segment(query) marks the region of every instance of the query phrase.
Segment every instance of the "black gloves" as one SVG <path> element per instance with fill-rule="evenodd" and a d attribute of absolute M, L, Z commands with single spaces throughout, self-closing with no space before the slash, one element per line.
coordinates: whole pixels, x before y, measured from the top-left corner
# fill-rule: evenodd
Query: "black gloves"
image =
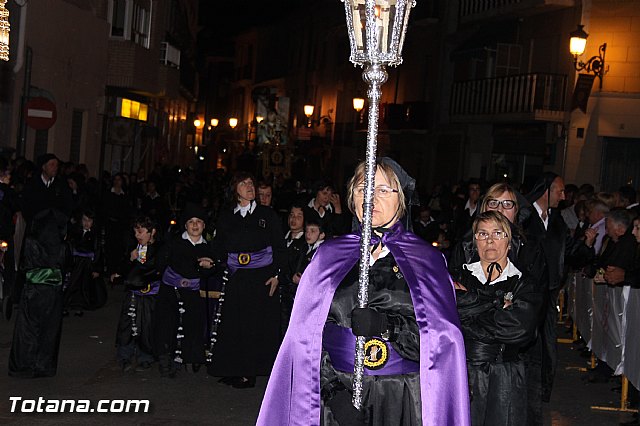
<path fill-rule="evenodd" d="M 378 312 L 372 308 L 366 307 L 368 308 L 355 308 L 352 312 L 351 325 L 354 336 L 364 336 L 368 337 L 375 336 L 382 336 L 382 334 L 388 331 L 388 320 L 386 315 Z"/>

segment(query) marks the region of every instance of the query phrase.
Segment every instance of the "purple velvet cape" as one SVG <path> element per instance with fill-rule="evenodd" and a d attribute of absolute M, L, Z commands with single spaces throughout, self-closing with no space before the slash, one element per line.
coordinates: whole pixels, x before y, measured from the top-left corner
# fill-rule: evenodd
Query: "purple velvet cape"
<path fill-rule="evenodd" d="M 420 332 L 420 378 L 423 426 L 470 426 L 469 409 L 469 396 L 464 345 L 456 305 L 454 289 L 442 254 L 411 233 L 405 231 L 398 222 L 389 233 L 384 234 L 383 241 L 393 255 L 408 284 Z M 260 426 L 289 425 L 315 426 L 320 424 L 320 388 L 319 381 L 323 331 L 335 290 L 347 274 L 359 260 L 360 234 L 350 234 L 327 241 L 321 245 L 303 275 L 297 292 L 288 330 L 278 354 L 265 394 L 257 422 Z"/>

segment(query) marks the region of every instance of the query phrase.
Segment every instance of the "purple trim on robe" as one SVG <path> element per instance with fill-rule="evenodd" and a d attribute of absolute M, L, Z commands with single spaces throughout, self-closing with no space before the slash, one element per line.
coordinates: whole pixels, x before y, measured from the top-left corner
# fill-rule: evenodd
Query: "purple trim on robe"
<path fill-rule="evenodd" d="M 356 345 L 356 338 L 351 329 L 339 326 L 333 323 L 326 323 L 323 336 L 323 349 L 327 351 L 330 357 L 332 366 L 339 371 L 350 373 L 354 372 L 354 349 Z M 372 376 L 387 375 L 398 375 L 412 373 L 417 373 L 419 370 L 419 363 L 404 358 L 394 349 L 392 345 L 385 343 L 387 350 L 387 361 L 383 366 L 377 369 L 369 369 L 365 364 L 364 371 L 364 375 Z M 377 337 L 378 340 L 384 343 L 381 337 Z"/>
<path fill-rule="evenodd" d="M 265 267 L 271 265 L 273 262 L 273 251 L 271 246 L 267 246 L 267 247 L 256 252 L 234 253 L 228 253 L 227 262 L 227 267 L 231 275 L 238 269 L 255 269 Z M 248 263 L 244 264 L 240 263 L 240 256 L 248 256 Z"/>
<path fill-rule="evenodd" d="M 75 250 L 73 250 L 72 255 L 75 256 L 92 259 L 91 260 L 93 261 L 95 257 L 95 253 L 93 252 L 86 252 Z"/>
<path fill-rule="evenodd" d="M 192 290 L 200 290 L 200 278 L 196 278 L 190 279 L 183 277 L 168 266 L 165 270 L 162 277 L 162 283 L 176 288 L 182 288 Z"/>
<path fill-rule="evenodd" d="M 408 284 L 420 332 L 420 377 L 422 420 L 423 426 L 470 426 L 469 395 L 464 345 L 456 305 L 454 288 L 447 270 L 443 255 L 397 223 L 383 238 L 384 244 L 389 248 Z M 360 257 L 360 234 L 350 234 L 324 242 L 303 275 L 297 291 L 289 328 L 280 349 L 270 378 L 257 422 L 259 426 L 285 425 L 318 426 L 320 422 L 320 363 L 323 331 L 335 290 Z"/>

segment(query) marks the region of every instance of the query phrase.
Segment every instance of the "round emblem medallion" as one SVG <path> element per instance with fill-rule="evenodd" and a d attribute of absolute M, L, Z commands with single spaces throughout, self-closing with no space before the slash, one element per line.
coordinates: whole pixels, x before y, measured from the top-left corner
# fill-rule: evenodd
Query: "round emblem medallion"
<path fill-rule="evenodd" d="M 190 284 L 188 279 L 184 278 L 182 278 L 179 283 L 180 287 L 189 287 Z"/>
<path fill-rule="evenodd" d="M 238 255 L 238 263 L 241 265 L 246 265 L 250 263 L 251 258 L 250 254 L 246 253 L 242 253 Z"/>
<path fill-rule="evenodd" d="M 378 339 L 371 339 L 366 342 L 364 347 L 365 353 L 364 365 L 369 369 L 374 370 L 380 369 L 385 365 L 388 360 L 388 350 L 386 344 L 382 341 Z"/>

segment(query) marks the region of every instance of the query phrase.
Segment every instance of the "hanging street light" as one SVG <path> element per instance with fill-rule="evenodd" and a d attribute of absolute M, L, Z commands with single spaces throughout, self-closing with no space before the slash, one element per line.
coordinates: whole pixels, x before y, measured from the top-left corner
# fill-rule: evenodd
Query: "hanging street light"
<path fill-rule="evenodd" d="M 9 15 L 9 11 L 5 7 L 7 0 L 0 0 L 0 60 L 9 61 L 9 34 L 10 30 Z"/>
<path fill-rule="evenodd" d="M 358 306 L 363 309 L 368 303 L 368 292 L 372 212 L 374 197 L 374 182 L 377 147 L 379 106 L 381 95 L 381 85 L 385 83 L 388 77 L 385 67 L 389 65 L 396 66 L 402 63 L 401 52 L 407 28 L 410 11 L 416 4 L 416 0 L 340 0 L 344 2 L 347 27 L 351 49 L 350 60 L 353 64 L 364 67 L 362 78 L 368 85 L 367 95 L 369 104 L 368 115 L 367 141 L 365 165 L 365 190 L 363 206 L 362 235 L 361 239 L 358 296 Z M 357 336 L 353 383 L 353 405 L 360 410 L 362 400 L 362 382 L 364 371 L 364 354 L 365 336 Z"/>

